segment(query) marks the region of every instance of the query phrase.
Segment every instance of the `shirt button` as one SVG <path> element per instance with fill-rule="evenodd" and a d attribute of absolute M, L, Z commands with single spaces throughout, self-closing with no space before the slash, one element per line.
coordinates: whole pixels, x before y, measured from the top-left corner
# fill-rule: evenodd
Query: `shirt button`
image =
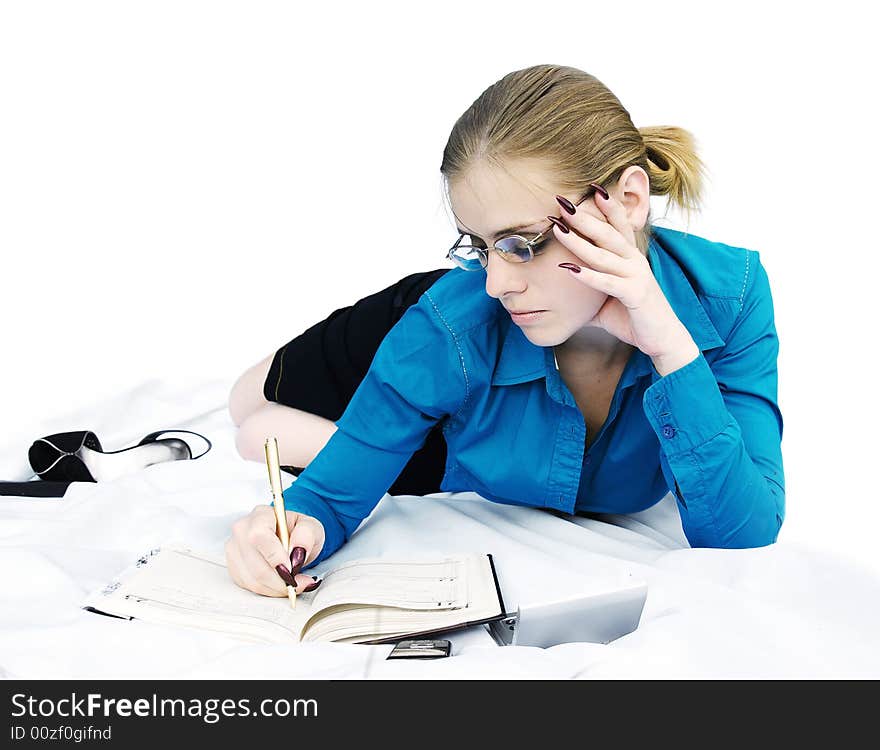
<path fill-rule="evenodd" d="M 668 425 L 663 425 L 663 433 L 664 437 L 668 438 L 672 438 L 675 434 L 675 430 L 672 426 Z"/>

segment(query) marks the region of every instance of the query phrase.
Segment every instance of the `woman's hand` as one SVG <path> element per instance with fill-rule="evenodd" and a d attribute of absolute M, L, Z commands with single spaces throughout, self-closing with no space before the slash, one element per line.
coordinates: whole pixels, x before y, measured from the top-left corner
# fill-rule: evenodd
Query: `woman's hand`
<path fill-rule="evenodd" d="M 553 230 L 558 241 L 583 261 L 577 273 L 570 269 L 564 271 L 586 285 L 610 296 L 587 326 L 601 327 L 620 340 L 635 346 L 652 358 L 661 358 L 673 352 L 682 350 L 683 342 L 692 341 L 690 334 L 675 313 L 652 273 L 648 259 L 637 247 L 633 228 L 628 223 L 625 208 L 611 196 L 606 200 L 597 190 L 594 196 L 595 203 L 605 217 L 600 219 L 583 210 L 570 214 L 567 208 L 562 218 L 572 231 L 566 234 L 556 225 Z M 563 264 L 563 269 L 574 264 Z"/>
<path fill-rule="evenodd" d="M 234 582 L 241 587 L 262 595 L 281 597 L 287 596 L 287 585 L 294 585 L 298 594 L 312 590 L 319 585 L 310 575 L 298 573 L 302 567 L 318 557 L 323 547 L 325 536 L 323 525 L 316 518 L 292 511 L 286 511 L 291 551 L 289 558 L 276 533 L 276 520 L 274 508 L 269 505 L 257 505 L 250 514 L 233 523 L 232 535 L 225 545 L 225 551 L 228 570 Z"/>

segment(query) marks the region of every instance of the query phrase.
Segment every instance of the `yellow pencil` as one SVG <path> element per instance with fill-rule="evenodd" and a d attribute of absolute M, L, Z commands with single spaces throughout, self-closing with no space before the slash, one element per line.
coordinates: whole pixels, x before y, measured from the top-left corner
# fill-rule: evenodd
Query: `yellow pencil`
<path fill-rule="evenodd" d="M 276 521 L 276 531 L 287 555 L 289 556 L 289 535 L 282 491 L 282 483 L 280 469 L 280 461 L 276 437 L 268 437 L 265 442 L 265 451 L 271 491 L 273 498 Z M 296 592 L 293 586 L 287 585 L 287 593 L 292 609 L 296 603 Z"/>

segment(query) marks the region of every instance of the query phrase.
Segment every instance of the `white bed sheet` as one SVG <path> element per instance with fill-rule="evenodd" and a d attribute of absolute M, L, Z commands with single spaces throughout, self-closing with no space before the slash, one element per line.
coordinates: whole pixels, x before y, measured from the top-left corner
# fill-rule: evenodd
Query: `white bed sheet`
<path fill-rule="evenodd" d="M 112 399 L 34 425 L 28 434 L 11 435 L 0 455 L 3 479 L 24 479 L 30 474 L 26 450 L 35 438 L 60 431 L 91 429 L 109 451 L 135 444 L 145 433 L 160 429 L 192 429 L 208 436 L 214 447 L 203 459 L 159 464 L 108 482 L 75 484 L 62 499 L 0 497 L 0 676 L 7 678 L 251 678 L 380 679 L 879 678 L 880 670 L 880 578 L 875 571 L 808 545 L 783 542 L 752 550 L 689 549 L 672 495 L 642 513 L 596 519 L 559 517 L 535 509 L 494 504 L 472 493 L 441 493 L 424 497 L 386 495 L 347 545 L 317 568 L 318 572 L 355 557 L 425 555 L 478 549 L 496 555 L 508 611 L 515 602 L 537 602 L 628 573 L 649 583 L 648 596 L 638 629 L 607 644 L 569 643 L 547 648 L 496 645 L 482 625 L 451 634 L 453 657 L 439 660 L 385 661 L 392 645 L 305 644 L 262 646 L 209 632 L 117 620 L 81 610 L 82 601 L 146 550 L 174 539 L 221 553 L 233 521 L 267 498 L 266 466 L 241 459 L 234 448 L 235 428 L 226 409 L 231 380 L 190 378 L 188 382 L 149 380 Z"/>

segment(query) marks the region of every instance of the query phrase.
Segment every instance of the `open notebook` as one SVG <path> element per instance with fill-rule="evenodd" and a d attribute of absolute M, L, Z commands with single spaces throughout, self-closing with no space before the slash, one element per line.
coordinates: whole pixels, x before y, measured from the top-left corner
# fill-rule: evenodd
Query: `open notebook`
<path fill-rule="evenodd" d="M 99 591 L 90 595 L 82 607 L 97 613 L 152 622 L 209 629 L 255 642 L 325 641 L 372 644 L 396 641 L 403 637 L 425 635 L 498 620 L 506 616 L 491 554 L 467 554 L 420 560 L 361 559 L 348 562 L 326 573 L 319 589 L 298 595 L 293 609 L 286 597 L 267 597 L 243 589 L 233 582 L 226 568 L 225 561 L 178 543 L 152 550 Z"/>

